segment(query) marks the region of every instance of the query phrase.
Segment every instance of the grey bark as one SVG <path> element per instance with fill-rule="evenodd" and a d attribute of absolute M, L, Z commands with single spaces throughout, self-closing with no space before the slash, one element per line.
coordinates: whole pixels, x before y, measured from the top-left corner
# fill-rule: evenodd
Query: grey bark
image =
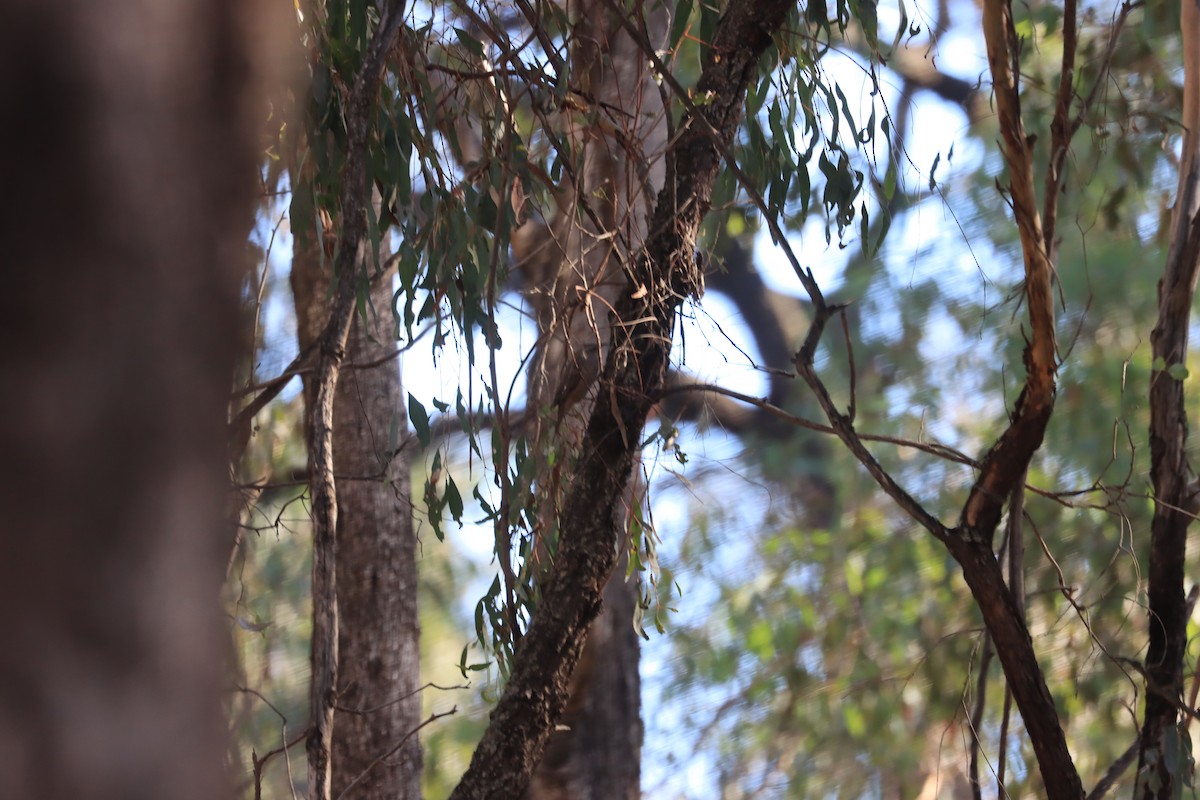
<path fill-rule="evenodd" d="M 182 0 L 164 4 L 18 1 L 7 4 L 0 36 L 0 183 L 5 189 L 0 228 L 4 243 L 5 289 L 0 295 L 0 449 L 5 459 L 0 530 L 0 691 L 0 797 L 203 800 L 227 795 L 222 699 L 227 632 L 217 600 L 230 543 L 225 418 L 237 348 L 238 292 L 252 212 L 255 146 L 250 114 L 256 81 L 244 36 L 252 5 L 226 0 Z"/>
<path fill-rule="evenodd" d="M 387 53 L 391 50 L 403 18 L 404 4 L 401 0 L 386 3 L 344 105 L 343 120 L 346 132 L 345 153 L 337 212 L 340 221 L 333 265 L 334 283 L 328 319 L 315 345 L 316 363 L 306 404 L 306 433 L 313 540 L 310 723 L 306 744 L 309 797 L 313 800 L 330 800 L 334 719 L 339 685 L 337 676 L 339 625 L 337 602 L 336 560 L 338 505 L 333 449 L 335 397 L 354 314 L 360 252 L 367 231 L 365 205 L 370 199 L 367 177 L 368 148 L 374 102 L 378 91 Z"/>
<path fill-rule="evenodd" d="M 411 456 L 397 360 L 386 356 L 395 350 L 390 275 L 373 280 L 366 316 L 356 315 L 347 344 L 347 366 L 338 383 L 334 401 L 333 447 L 338 507 L 336 563 L 339 622 L 337 706 L 332 744 L 332 796 L 366 800 L 420 797 L 421 754 L 416 736 L 403 740 L 419 724 L 419 623 L 417 611 L 417 574 L 410 485 Z M 292 274 L 300 345 L 303 350 L 319 337 L 328 316 L 330 271 L 312 237 L 296 237 Z M 388 451 L 392 427 L 401 432 L 395 454 Z"/>

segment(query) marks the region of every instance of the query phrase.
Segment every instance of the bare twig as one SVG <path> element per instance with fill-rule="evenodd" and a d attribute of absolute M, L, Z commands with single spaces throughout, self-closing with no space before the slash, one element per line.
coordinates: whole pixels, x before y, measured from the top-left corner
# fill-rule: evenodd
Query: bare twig
<path fill-rule="evenodd" d="M 262 773 L 266 765 L 274 756 L 287 753 L 290 749 L 304 741 L 309 734 L 310 730 L 306 728 L 287 741 L 277 747 L 269 751 L 259 758 L 255 752 L 251 753 L 254 795 L 255 800 L 262 800 Z M 289 774 L 290 772 L 290 760 L 289 762 Z"/>
<path fill-rule="evenodd" d="M 1100 800 L 1114 787 L 1116 783 L 1136 758 L 1139 750 L 1139 740 L 1135 740 L 1109 768 L 1101 779 L 1087 796 L 1087 800 Z"/>
<path fill-rule="evenodd" d="M 368 715 L 401 702 L 427 689 L 432 688 L 442 691 L 465 690 L 471 687 L 465 684 L 459 685 L 444 686 L 428 682 L 414 690 L 372 707 L 360 709 L 345 707 L 340 705 L 335 708 L 338 712 L 360 715 Z"/>

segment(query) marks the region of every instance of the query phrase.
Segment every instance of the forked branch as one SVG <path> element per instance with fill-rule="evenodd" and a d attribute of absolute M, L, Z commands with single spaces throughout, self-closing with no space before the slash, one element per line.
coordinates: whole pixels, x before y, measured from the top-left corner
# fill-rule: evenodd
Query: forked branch
<path fill-rule="evenodd" d="M 980 609 L 1030 737 L 1049 799 L 1075 800 L 1083 796 L 1082 785 L 1070 755 L 1054 703 L 1037 660 L 1019 603 L 1007 585 L 993 549 L 993 539 L 1006 500 L 1019 483 L 1042 440 L 1055 403 L 1057 363 L 1052 285 L 1054 273 L 1050 251 L 1039 214 L 1030 143 L 1022 120 L 1019 93 L 1018 43 L 1009 0 L 985 0 L 983 26 L 1008 172 L 1008 190 L 1023 250 L 1025 302 L 1029 310 L 1029 337 L 1024 356 L 1026 379 L 1007 427 L 984 456 L 957 525 L 949 530 L 894 481 L 865 446 L 849 417 L 839 411 L 814 368 L 816 351 L 825 324 L 834 313 L 817 294 L 812 298 L 815 309 L 814 325 L 795 360 L 798 373 L 806 380 L 839 437 L 901 508 L 947 545 L 959 565 Z M 1074 51 L 1070 47 L 1063 60 L 1064 74 L 1054 126 L 1054 154 L 1064 153 L 1074 129 L 1070 123 L 1073 93 Z M 1053 188 L 1045 199 L 1047 209 L 1055 209 L 1057 191 Z M 1072 43 L 1076 34 L 1073 29 L 1064 38 Z"/>

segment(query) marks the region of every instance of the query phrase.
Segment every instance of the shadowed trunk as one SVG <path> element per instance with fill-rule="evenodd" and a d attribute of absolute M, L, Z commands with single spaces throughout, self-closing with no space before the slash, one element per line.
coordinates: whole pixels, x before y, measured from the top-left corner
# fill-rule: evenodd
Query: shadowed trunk
<path fill-rule="evenodd" d="M 6 459 L 0 544 L 0 640 L 0 798 L 201 799 L 228 796 L 222 703 L 227 632 L 217 601 L 230 544 L 225 418 L 238 343 L 238 288 L 246 263 L 245 241 L 252 219 L 254 140 L 250 124 L 252 75 L 243 37 L 248 5 L 220 0 L 159 3 L 9 3 L 0 30 L 0 182 L 7 190 L 0 226 L 5 250 L 0 359 L 0 450 Z"/>
<path fill-rule="evenodd" d="M 1188 484 L 1191 471 L 1187 456 L 1188 425 L 1182 375 L 1176 369 L 1187 362 L 1190 316 L 1200 263 L 1200 13 L 1194 3 L 1181 4 L 1181 29 L 1185 60 L 1183 120 L 1184 130 L 1176 203 L 1172 214 L 1167 262 L 1159 286 L 1159 313 L 1151 338 L 1155 366 L 1150 385 L 1150 446 L 1155 505 L 1151 531 L 1147 597 L 1149 607 L 1148 638 L 1145 666 L 1145 708 L 1140 748 L 1136 798 L 1179 798 L 1192 769 L 1189 733 L 1178 725 L 1183 694 L 1183 671 L 1188 642 L 1187 627 L 1191 614 L 1184 591 L 1187 532 L 1193 516 L 1183 509 L 1194 508 L 1195 484 Z"/>

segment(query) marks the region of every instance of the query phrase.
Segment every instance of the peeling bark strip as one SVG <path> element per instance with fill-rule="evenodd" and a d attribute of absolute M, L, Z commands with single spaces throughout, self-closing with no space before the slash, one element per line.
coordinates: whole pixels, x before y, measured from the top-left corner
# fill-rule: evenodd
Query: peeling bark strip
<path fill-rule="evenodd" d="M 705 61 L 696 94 L 712 99 L 699 110 L 705 121 L 686 114 L 678 137 L 667 154 L 667 177 L 650 224 L 650 238 L 636 262 L 625 266 L 632 288 L 617 303 L 612 346 L 605 365 L 599 397 L 591 414 L 576 473 L 567 492 L 560 528 L 561 544 L 553 575 L 543 588 L 543 599 L 518 650 L 509 682 L 463 779 L 450 797 L 454 800 L 519 797 L 566 702 L 569 681 L 589 625 L 599 611 L 603 587 L 617 560 L 610 524 L 614 507 L 627 485 L 645 419 L 666 372 L 676 311 L 685 298 L 698 293 L 702 283 L 693 247 L 699 226 L 710 205 L 712 186 L 720 165 L 720 151 L 731 143 L 742 114 L 746 87 L 773 35 L 795 3 L 786 0 L 732 3 L 719 23 L 710 56 Z M 710 127 L 718 133 L 719 142 L 705 132 Z"/>
<path fill-rule="evenodd" d="M 964 506 L 958 527 L 951 531 L 946 545 L 963 569 L 964 577 L 981 611 L 1035 751 L 1048 798 L 1070 800 L 1084 795 L 1052 698 L 1039 665 L 1018 599 L 1005 584 L 991 545 L 1005 498 L 1012 494 L 1041 443 L 1054 406 L 1057 362 L 1052 289 L 1053 268 L 1047 238 L 1039 217 L 1033 176 L 1032 149 L 1024 131 L 1019 98 L 1018 44 L 1009 0 L 986 0 L 983 13 L 983 25 L 1010 182 L 1009 191 L 1024 256 L 1026 302 L 1029 308 L 1031 335 L 1023 356 L 1027 378 L 1008 426 L 982 460 L 980 472 Z M 1053 124 L 1056 160 L 1069 144 L 1069 98 L 1057 105 Z M 1058 206 L 1053 181 L 1044 202 L 1051 215 Z M 1074 53 L 1070 50 L 1063 55 L 1063 72 L 1073 71 Z"/>
<path fill-rule="evenodd" d="M 346 106 L 347 145 L 340 203 L 342 229 L 334 268 L 336 287 L 329 321 L 318 341 L 318 359 L 313 379 L 314 403 L 306 418 L 313 533 L 313 563 L 312 576 L 313 622 L 311 653 L 311 730 L 306 745 L 308 760 L 308 794 L 311 800 L 330 800 L 330 758 L 337 679 L 338 637 L 335 558 L 337 507 L 332 447 L 334 398 L 353 313 L 359 244 L 365 232 L 366 162 L 372 103 L 379 88 L 385 55 L 391 48 L 403 17 L 404 0 L 390 3 L 376 30 Z"/>
<path fill-rule="evenodd" d="M 1176 796 L 1180 775 L 1171 773 L 1170 764 L 1180 765 L 1175 734 L 1183 688 L 1182 669 L 1186 646 L 1186 625 L 1190 614 L 1183 590 L 1187 529 L 1192 517 L 1180 509 L 1188 507 L 1188 466 L 1185 449 L 1188 432 L 1182 377 L 1176 369 L 1187 361 L 1189 319 L 1200 257 L 1200 18 L 1195 0 L 1182 0 L 1181 25 L 1185 59 L 1183 122 L 1185 127 L 1177 198 L 1171 221 L 1171 233 L 1167 261 L 1159 287 L 1159 316 L 1151 336 L 1154 362 L 1163 368 L 1152 372 L 1150 391 L 1151 418 L 1150 427 L 1151 469 L 1155 500 L 1148 575 L 1149 643 L 1145 665 L 1145 714 L 1140 743 L 1138 781 L 1135 798 L 1170 798 Z"/>

